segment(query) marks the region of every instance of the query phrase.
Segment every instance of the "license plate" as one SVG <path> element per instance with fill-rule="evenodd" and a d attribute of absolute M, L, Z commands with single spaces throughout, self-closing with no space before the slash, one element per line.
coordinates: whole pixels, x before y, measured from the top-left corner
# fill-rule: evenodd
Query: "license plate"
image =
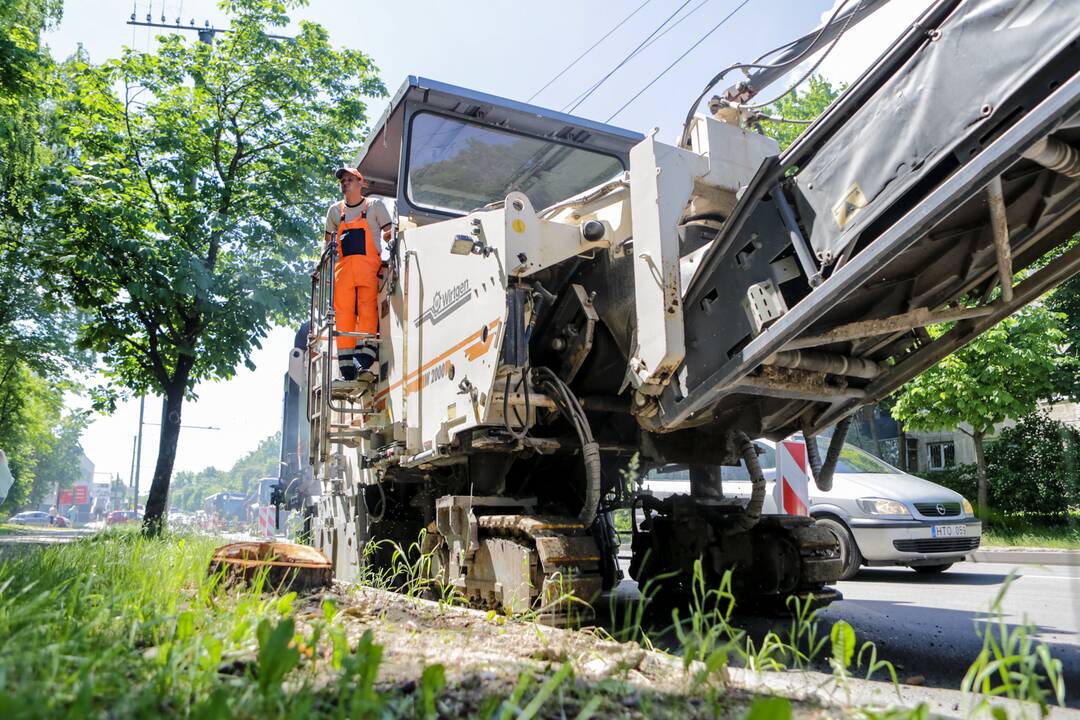
<path fill-rule="evenodd" d="M 954 525 L 940 525 L 931 527 L 931 537 L 936 538 L 941 538 L 964 537 L 968 536 L 968 526 L 963 524 L 958 524 Z"/>

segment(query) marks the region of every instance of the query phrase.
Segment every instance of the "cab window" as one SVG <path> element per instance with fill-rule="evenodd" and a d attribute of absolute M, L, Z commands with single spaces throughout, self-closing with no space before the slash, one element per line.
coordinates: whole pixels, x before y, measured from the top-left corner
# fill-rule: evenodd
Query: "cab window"
<path fill-rule="evenodd" d="M 560 143 L 517 134 L 423 111 L 412 118 L 407 163 L 407 197 L 414 206 L 455 214 L 467 213 L 493 202 L 503 200 L 510 191 L 520 191 L 528 196 L 535 209 L 539 210 L 611 179 L 625 170 L 620 160 L 612 156 Z"/>

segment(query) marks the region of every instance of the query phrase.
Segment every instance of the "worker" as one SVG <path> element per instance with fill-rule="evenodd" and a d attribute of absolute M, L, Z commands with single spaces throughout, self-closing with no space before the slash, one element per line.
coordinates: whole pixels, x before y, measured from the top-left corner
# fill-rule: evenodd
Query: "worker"
<path fill-rule="evenodd" d="M 334 294 L 333 301 L 337 331 L 364 333 L 374 335 L 378 333 L 377 296 L 382 247 L 379 235 L 388 242 L 391 231 L 391 217 L 385 205 L 378 200 L 364 196 L 364 178 L 356 168 L 342 167 L 335 172 L 344 199 L 328 208 L 325 226 L 325 243 L 337 242 L 338 257 L 334 269 Z M 365 340 L 358 343 L 356 337 L 338 336 L 336 342 L 342 379 L 370 382 L 375 377 L 372 368 L 377 358 L 377 344 Z M 378 234 L 371 229 L 378 228 Z"/>

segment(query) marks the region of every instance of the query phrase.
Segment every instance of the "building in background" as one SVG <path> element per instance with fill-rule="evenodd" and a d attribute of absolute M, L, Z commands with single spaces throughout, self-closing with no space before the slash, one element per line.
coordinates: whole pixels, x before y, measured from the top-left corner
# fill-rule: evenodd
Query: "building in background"
<path fill-rule="evenodd" d="M 961 429 L 933 432 L 909 431 L 904 434 L 904 461 L 900 455 L 899 425 L 883 407 L 865 408 L 854 417 L 847 441 L 908 472 L 918 474 L 946 470 L 961 465 L 976 464 L 974 440 Z M 1080 403 L 1065 402 L 1053 404 L 1041 404 L 1039 410 L 1046 412 L 1052 419 L 1080 430 Z M 1016 424 L 1012 418 L 994 427 L 994 431 L 986 436 L 991 442 L 1001 430 Z"/>

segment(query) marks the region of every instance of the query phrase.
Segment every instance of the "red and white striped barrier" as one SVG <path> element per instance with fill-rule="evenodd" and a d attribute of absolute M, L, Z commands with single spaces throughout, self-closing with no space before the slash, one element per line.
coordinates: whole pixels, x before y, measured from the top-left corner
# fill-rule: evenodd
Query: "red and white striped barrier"
<path fill-rule="evenodd" d="M 809 503 L 809 472 L 806 444 L 800 440 L 784 440 L 777 444 L 777 479 L 774 485 L 774 497 L 777 507 L 783 514 L 807 516 Z"/>
<path fill-rule="evenodd" d="M 272 513 L 274 509 L 273 506 L 259 505 L 259 518 L 258 523 L 259 535 L 265 538 L 273 538 L 275 532 L 274 519 Z"/>

